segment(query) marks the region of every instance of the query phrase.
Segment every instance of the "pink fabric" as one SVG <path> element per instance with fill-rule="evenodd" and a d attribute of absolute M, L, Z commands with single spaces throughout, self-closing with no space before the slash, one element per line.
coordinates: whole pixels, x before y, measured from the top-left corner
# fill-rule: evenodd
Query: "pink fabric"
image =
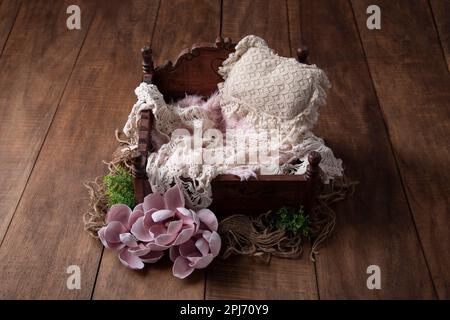
<path fill-rule="evenodd" d="M 201 96 L 195 95 L 187 95 L 182 99 L 177 101 L 176 103 L 179 107 L 184 108 L 195 106 L 199 106 L 206 111 L 209 119 L 214 123 L 214 127 L 225 133 L 227 129 L 238 129 L 245 130 L 249 126 L 245 123 L 245 119 L 239 119 L 233 118 L 225 119 L 222 113 L 220 102 L 220 97 L 218 91 L 216 91 L 205 101 Z M 152 128 L 151 134 L 152 144 L 155 150 L 157 150 L 164 144 L 169 142 L 167 138 L 159 133 L 155 128 Z"/>
<path fill-rule="evenodd" d="M 225 123 L 221 109 L 220 102 L 220 97 L 217 91 L 210 96 L 208 100 L 201 105 L 202 108 L 207 112 L 208 118 L 212 121 L 213 121 L 215 127 L 221 131 L 225 133 L 226 129 L 226 123 Z"/>
<path fill-rule="evenodd" d="M 176 103 L 179 107 L 184 108 L 185 108 L 196 105 L 201 105 L 204 103 L 205 103 L 202 97 L 197 95 L 189 95 L 185 94 L 187 95 L 182 99 L 177 101 Z"/>
<path fill-rule="evenodd" d="M 164 144 L 168 143 L 169 141 L 169 139 L 160 133 L 156 129 L 154 126 L 151 131 L 151 141 L 154 149 L 157 150 Z"/>
<path fill-rule="evenodd" d="M 226 128 L 226 124 L 223 118 L 220 103 L 220 97 L 218 91 L 216 91 L 205 101 L 201 96 L 195 95 L 186 95 L 186 97 L 176 102 L 177 106 L 184 108 L 192 106 L 198 106 L 205 110 L 207 114 L 209 119 L 214 123 L 214 127 L 224 132 Z"/>

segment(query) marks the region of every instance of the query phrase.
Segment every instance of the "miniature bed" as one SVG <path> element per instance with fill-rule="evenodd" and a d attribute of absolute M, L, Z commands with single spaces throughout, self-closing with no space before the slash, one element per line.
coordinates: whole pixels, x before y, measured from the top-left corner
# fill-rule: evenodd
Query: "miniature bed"
<path fill-rule="evenodd" d="M 312 212 L 312 208 L 317 197 L 321 184 L 319 164 L 321 160 L 320 154 L 316 152 L 310 152 L 308 159 L 309 163 L 305 175 L 260 175 L 243 182 L 239 177 L 232 175 L 219 175 L 212 182 L 213 202 L 210 208 L 218 215 L 234 214 L 238 213 L 242 214 L 263 213 L 269 210 L 276 210 L 283 206 L 303 206 L 306 212 Z M 182 98 L 187 94 L 201 95 L 206 98 L 217 90 L 217 84 L 223 81 L 217 70 L 222 63 L 234 50 L 235 46 L 229 38 L 218 37 L 214 44 L 202 43 L 194 44 L 190 49 L 186 49 L 181 52 L 175 62 L 167 61 L 162 66 L 154 67 L 151 48 L 147 46 L 142 49 L 143 67 L 143 81 L 156 85 L 166 101 L 173 101 Z M 150 110 L 145 110 L 140 113 L 138 151 L 133 160 L 134 190 L 136 203 L 141 203 L 146 195 L 150 194 L 151 190 L 146 171 L 148 153 L 153 150 L 151 139 L 151 130 L 154 118 Z M 307 56 L 307 50 L 298 49 L 297 61 L 305 63 Z"/>

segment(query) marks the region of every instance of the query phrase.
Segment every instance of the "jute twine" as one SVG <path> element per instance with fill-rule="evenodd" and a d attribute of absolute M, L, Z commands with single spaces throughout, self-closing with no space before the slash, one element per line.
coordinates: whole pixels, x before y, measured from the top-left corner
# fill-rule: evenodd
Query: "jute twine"
<path fill-rule="evenodd" d="M 271 256 L 286 258 L 298 258 L 302 253 L 302 236 L 289 233 L 272 227 L 269 216 L 274 213 L 269 212 L 256 216 L 249 216 L 236 214 L 223 219 L 219 224 L 219 232 L 225 245 L 222 257 L 226 258 L 233 254 L 245 255 L 249 256 L 260 257 L 269 262 Z M 334 203 L 344 199 L 348 194 L 353 193 L 357 182 L 352 182 L 344 177 L 340 179 L 336 179 L 328 185 L 323 186 L 315 207 L 310 215 L 310 230 L 312 243 L 310 254 L 310 260 L 315 261 L 314 257 L 318 252 L 319 246 L 330 237 L 335 226 L 336 218 L 335 211 L 329 206 Z"/>
<path fill-rule="evenodd" d="M 219 222 L 219 233 L 222 239 L 222 258 L 227 258 L 233 254 L 257 257 L 268 262 L 272 256 L 287 258 L 299 258 L 302 254 L 302 243 L 303 239 L 301 235 L 295 235 L 273 227 L 270 223 L 270 211 L 257 216 L 252 216 L 237 214 L 226 217 Z M 330 206 L 336 202 L 340 201 L 353 192 L 357 183 L 344 178 L 334 180 L 329 184 L 323 186 L 314 209 L 310 214 L 310 238 L 312 242 L 310 254 L 310 259 L 314 261 L 314 256 L 318 253 L 318 249 L 331 235 L 336 223 L 336 216 L 334 211 Z M 108 199 L 106 195 L 106 189 L 102 177 L 98 177 L 94 180 L 84 183 L 88 190 L 90 199 L 88 209 L 83 218 L 86 231 L 93 237 L 98 238 L 97 231 L 106 224 L 106 214 L 108 210 Z M 119 166 L 127 168 L 131 171 L 131 160 L 133 153 L 128 141 L 120 138 L 120 133 L 116 130 L 116 138 L 120 145 L 114 153 L 111 161 L 106 163 L 109 173 L 115 174 Z"/>
<path fill-rule="evenodd" d="M 271 256 L 287 258 L 295 258 L 301 256 L 302 252 L 302 237 L 299 235 L 289 235 L 284 230 L 271 228 L 269 218 L 271 211 L 257 216 L 250 216 L 239 214 L 232 215 L 221 220 L 219 224 L 219 233 L 221 236 L 224 248 L 221 257 L 225 259 L 234 254 L 251 256 L 261 258 L 267 262 L 269 261 Z"/>
<path fill-rule="evenodd" d="M 83 215 L 84 228 L 91 236 L 98 238 L 97 232 L 101 228 L 106 225 L 106 214 L 108 210 L 108 199 L 106 193 L 106 187 L 103 182 L 103 177 L 96 177 L 93 181 L 89 181 L 84 184 L 88 190 L 89 198 L 88 211 Z M 117 129 L 115 133 L 116 139 L 119 143 L 119 147 L 113 152 L 112 160 L 108 162 L 103 161 L 107 166 L 108 172 L 114 175 L 119 167 L 127 168 L 131 173 L 131 160 L 133 155 L 133 151 L 130 147 L 130 144 L 127 140 L 120 138 L 121 134 Z"/>

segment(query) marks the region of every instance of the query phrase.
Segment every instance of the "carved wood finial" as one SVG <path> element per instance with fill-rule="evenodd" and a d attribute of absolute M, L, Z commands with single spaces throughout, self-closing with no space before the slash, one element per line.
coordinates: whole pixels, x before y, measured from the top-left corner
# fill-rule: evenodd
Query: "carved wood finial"
<path fill-rule="evenodd" d="M 220 48 L 221 47 L 224 45 L 224 40 L 220 35 L 216 37 L 215 43 L 216 47 Z"/>
<path fill-rule="evenodd" d="M 305 46 L 301 46 L 301 47 L 297 49 L 297 60 L 301 63 L 306 63 L 309 52 L 307 47 Z"/>
<path fill-rule="evenodd" d="M 153 73 L 154 71 L 154 66 L 152 56 L 152 50 L 148 44 L 141 49 L 142 59 L 143 57 L 142 68 L 144 73 Z"/>
<path fill-rule="evenodd" d="M 219 35 L 216 39 L 215 41 L 215 45 L 217 48 L 232 49 L 234 46 L 232 42 L 231 38 L 227 37 L 223 38 L 223 37 Z"/>
<path fill-rule="evenodd" d="M 225 49 L 229 49 L 230 50 L 234 48 L 234 43 L 233 45 L 232 41 L 230 37 L 225 37 L 224 40 L 224 47 Z"/>
<path fill-rule="evenodd" d="M 307 167 L 306 173 L 306 179 L 308 180 L 312 180 L 316 179 L 319 175 L 320 171 L 320 169 L 319 165 L 322 159 L 320 153 L 313 151 L 308 156 L 308 161 L 309 163 Z"/>

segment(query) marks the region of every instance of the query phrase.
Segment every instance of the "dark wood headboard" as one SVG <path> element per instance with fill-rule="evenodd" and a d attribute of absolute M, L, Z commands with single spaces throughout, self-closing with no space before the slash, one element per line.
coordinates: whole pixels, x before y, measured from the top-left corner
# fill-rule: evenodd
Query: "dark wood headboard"
<path fill-rule="evenodd" d="M 218 73 L 218 69 L 230 53 L 234 51 L 235 46 L 228 37 L 223 39 L 219 36 L 214 44 L 206 43 L 198 43 L 180 53 L 175 62 L 167 61 L 163 64 L 155 68 L 153 65 L 152 52 L 151 48 L 147 46 L 142 49 L 144 78 L 144 82 L 155 84 L 164 96 L 167 101 L 176 100 L 183 97 L 187 94 L 195 94 L 207 97 L 217 90 L 217 83 L 224 81 Z"/>

